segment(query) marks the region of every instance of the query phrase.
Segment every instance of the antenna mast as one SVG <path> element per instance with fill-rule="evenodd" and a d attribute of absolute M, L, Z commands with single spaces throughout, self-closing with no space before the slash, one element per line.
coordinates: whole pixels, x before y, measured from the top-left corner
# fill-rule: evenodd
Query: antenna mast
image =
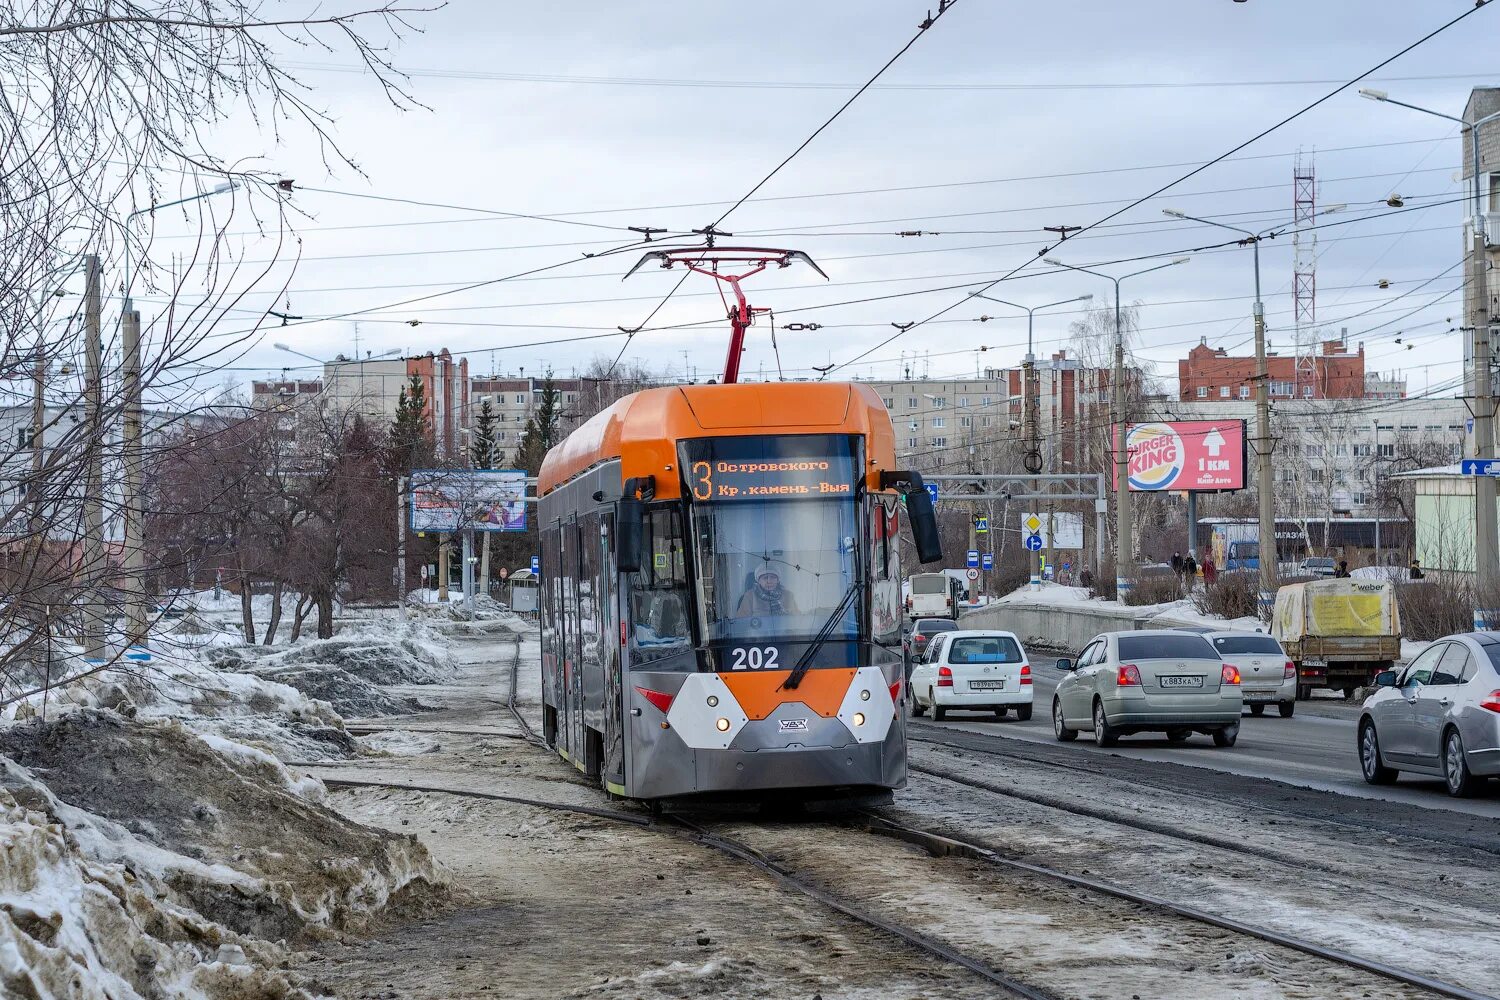
<path fill-rule="evenodd" d="M 1314 226 L 1316 191 L 1314 162 L 1310 154 L 1304 161 L 1303 154 L 1299 151 L 1294 162 L 1294 295 L 1295 359 L 1294 394 L 1304 399 L 1310 386 L 1316 395 L 1316 331 L 1316 276 L 1317 238 Z"/>

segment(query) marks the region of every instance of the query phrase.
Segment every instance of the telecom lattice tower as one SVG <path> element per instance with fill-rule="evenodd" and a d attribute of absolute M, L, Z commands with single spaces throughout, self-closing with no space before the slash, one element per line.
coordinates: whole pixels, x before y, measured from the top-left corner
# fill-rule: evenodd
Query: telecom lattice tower
<path fill-rule="evenodd" d="M 1304 398 L 1310 386 L 1316 395 L 1316 363 L 1317 339 L 1314 329 L 1316 321 L 1316 278 L 1317 236 L 1314 228 L 1316 188 L 1313 158 L 1310 154 L 1305 159 L 1299 149 L 1294 163 L 1294 314 L 1296 355 L 1294 393 L 1299 398 Z"/>

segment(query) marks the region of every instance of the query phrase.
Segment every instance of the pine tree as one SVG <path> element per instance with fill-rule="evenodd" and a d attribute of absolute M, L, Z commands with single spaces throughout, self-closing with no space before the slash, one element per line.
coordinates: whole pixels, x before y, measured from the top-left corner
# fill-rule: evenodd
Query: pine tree
<path fill-rule="evenodd" d="M 419 375 L 412 375 L 407 386 L 400 390 L 394 419 L 389 432 L 387 461 L 390 473 L 407 474 L 414 468 L 431 464 L 433 449 L 433 434 L 427 410 L 423 380 Z"/>
<path fill-rule="evenodd" d="M 476 418 L 473 440 L 471 447 L 471 460 L 474 467 L 483 469 L 495 467 L 499 463 L 500 457 L 497 447 L 496 432 L 498 418 L 487 397 L 482 402 Z"/>
<path fill-rule="evenodd" d="M 561 414 L 558 404 L 559 394 L 549 370 L 543 380 L 536 405 L 528 421 L 515 457 L 515 466 L 526 471 L 531 476 L 537 475 L 545 455 L 556 442 L 559 434 Z"/>

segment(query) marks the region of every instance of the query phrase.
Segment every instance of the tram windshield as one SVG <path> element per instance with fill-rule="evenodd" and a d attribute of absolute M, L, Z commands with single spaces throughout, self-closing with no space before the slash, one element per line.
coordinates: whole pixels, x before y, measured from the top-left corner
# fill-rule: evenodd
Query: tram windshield
<path fill-rule="evenodd" d="M 692 534 L 703 636 L 708 641 L 750 638 L 796 638 L 816 635 L 842 603 L 848 607 L 830 629 L 829 638 L 858 636 L 857 602 L 844 601 L 859 572 L 858 517 L 855 486 L 861 459 L 855 437 L 814 435 L 808 436 L 720 438 L 684 442 L 682 460 L 688 492 L 691 498 Z"/>

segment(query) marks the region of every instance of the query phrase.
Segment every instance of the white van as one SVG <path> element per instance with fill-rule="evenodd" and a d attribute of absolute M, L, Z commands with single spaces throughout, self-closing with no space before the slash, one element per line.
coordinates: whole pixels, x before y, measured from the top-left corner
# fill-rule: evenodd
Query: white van
<path fill-rule="evenodd" d="M 913 574 L 908 580 L 906 604 L 907 617 L 912 620 L 923 618 L 957 618 L 961 587 L 957 580 L 943 573 Z"/>

